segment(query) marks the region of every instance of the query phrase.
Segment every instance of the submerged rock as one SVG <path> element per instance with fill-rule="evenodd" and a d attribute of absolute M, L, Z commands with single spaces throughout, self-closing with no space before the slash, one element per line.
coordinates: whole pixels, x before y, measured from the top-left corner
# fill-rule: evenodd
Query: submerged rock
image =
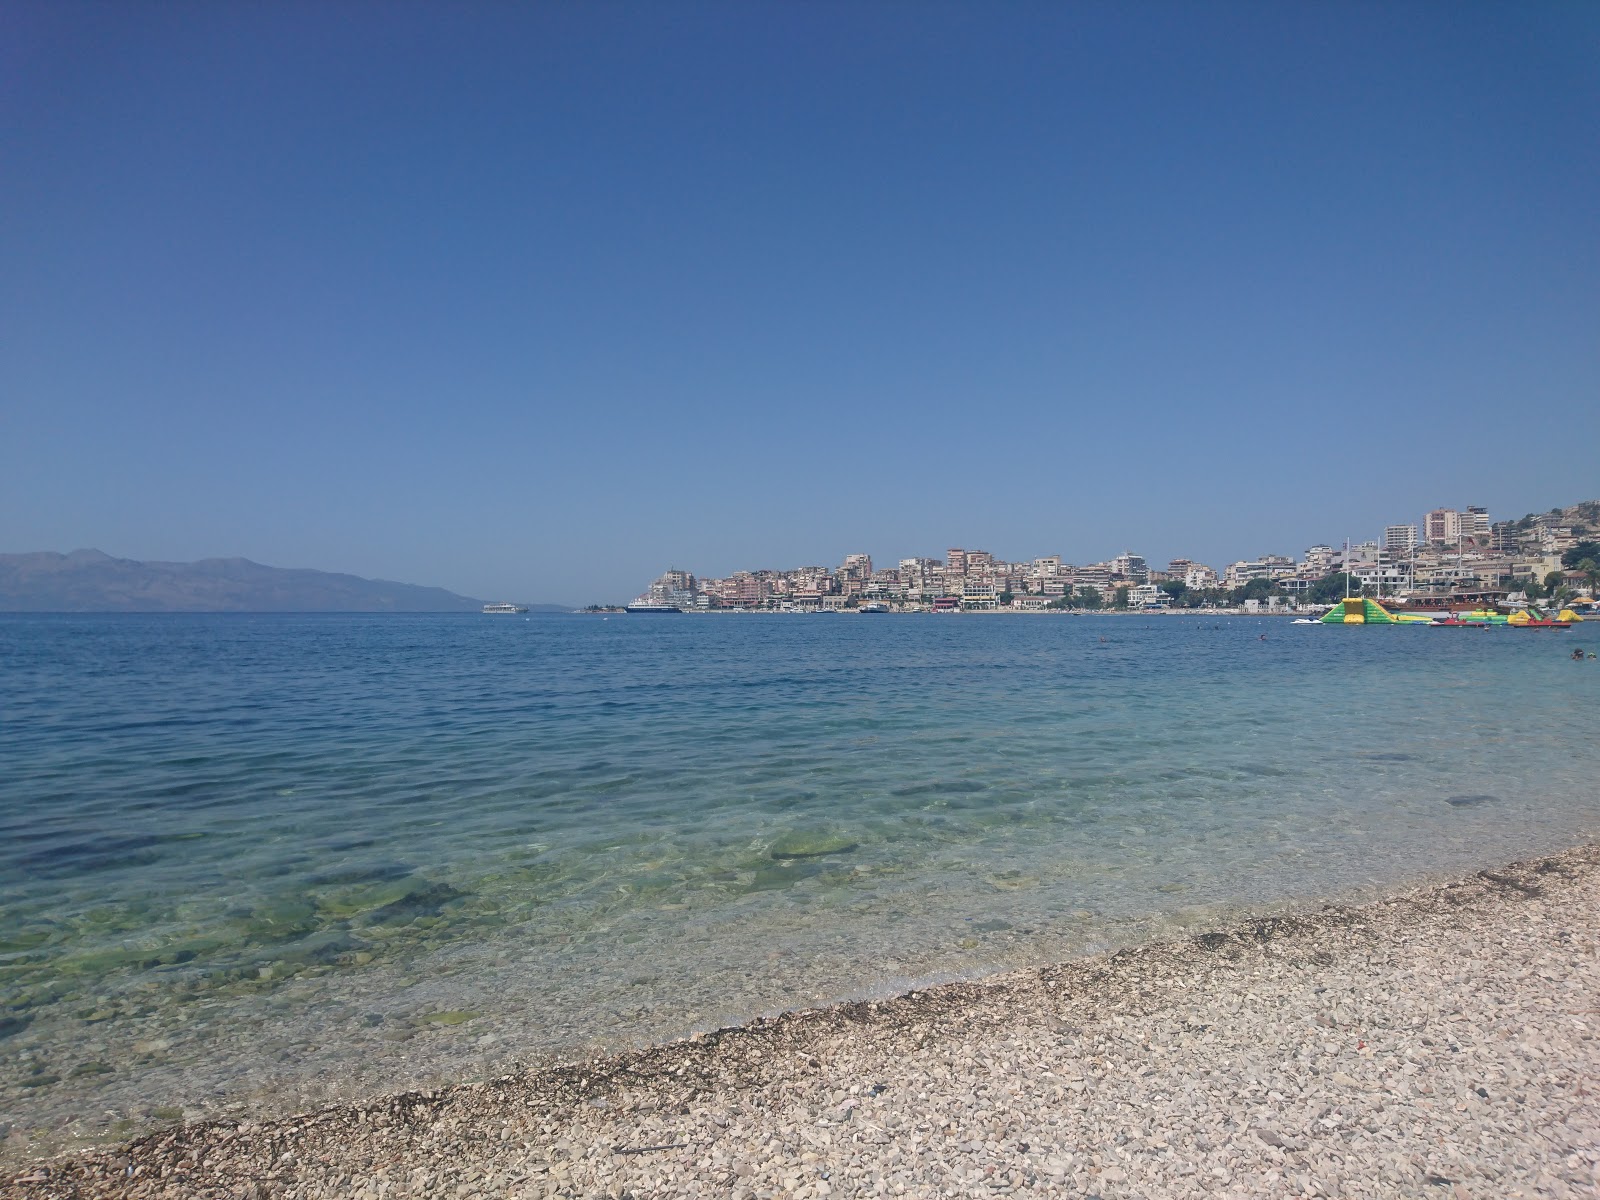
<path fill-rule="evenodd" d="M 249 940 L 268 942 L 288 940 L 302 936 L 315 930 L 318 923 L 314 907 L 306 901 L 295 899 L 282 899 L 266 902 L 253 908 L 244 923 L 243 931 Z"/>
<path fill-rule="evenodd" d="M 821 875 L 822 868 L 815 864 L 788 860 L 759 866 L 755 871 L 752 879 L 745 889 L 746 893 L 771 890 L 783 890 L 802 880 Z"/>
<path fill-rule="evenodd" d="M 1469 807 L 1498 801 L 1500 797 L 1490 794 L 1471 794 L 1467 795 L 1459 795 L 1448 797 L 1446 802 L 1452 806 L 1459 807 Z"/>
<path fill-rule="evenodd" d="M 423 1015 L 418 1018 L 419 1022 L 445 1026 L 456 1026 L 467 1022 L 481 1015 L 479 1011 L 469 1010 L 450 1010 Z"/>
<path fill-rule="evenodd" d="M 838 831 L 814 830 L 810 831 L 792 831 L 779 837 L 769 849 L 770 857 L 777 860 L 809 858 L 854 851 L 859 843 L 854 839 Z"/>
<path fill-rule="evenodd" d="M 327 965 L 352 961 L 357 953 L 368 949 L 368 944 L 341 930 L 329 930 L 309 936 L 300 942 L 282 948 L 275 953 L 274 975 L 285 974 L 275 969 L 280 965 L 291 969 L 302 966 Z"/>
<path fill-rule="evenodd" d="M 420 917 L 437 916 L 443 905 L 465 894 L 449 885 L 418 877 L 359 886 L 324 895 L 317 900 L 317 908 L 324 916 L 338 920 L 361 918 L 363 923 L 388 925 L 405 924 Z"/>

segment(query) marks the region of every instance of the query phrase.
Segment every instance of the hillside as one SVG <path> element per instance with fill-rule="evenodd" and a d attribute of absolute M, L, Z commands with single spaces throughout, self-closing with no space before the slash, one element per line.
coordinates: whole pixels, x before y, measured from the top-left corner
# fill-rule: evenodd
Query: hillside
<path fill-rule="evenodd" d="M 0 611 L 107 612 L 437 612 L 477 610 L 483 602 L 441 589 L 313 570 L 273 568 L 243 558 L 207 559 L 190 563 L 137 561 L 112 557 L 97 550 L 80 550 L 67 554 L 48 552 L 0 555 Z"/>

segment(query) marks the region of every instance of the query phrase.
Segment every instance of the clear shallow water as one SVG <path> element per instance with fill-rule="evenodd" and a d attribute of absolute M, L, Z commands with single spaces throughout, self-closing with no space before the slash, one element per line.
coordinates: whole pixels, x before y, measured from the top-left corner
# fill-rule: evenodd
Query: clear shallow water
<path fill-rule="evenodd" d="M 1241 618 L 336 616 L 0 616 L 0 1127 L 38 1138 L 125 1132 L 178 1113 L 300 1106 L 341 1095 L 472 1075 L 563 1050 L 665 1037 L 770 1011 L 1050 959 L 1180 930 L 1234 911 L 1346 895 L 1571 844 L 1600 830 L 1600 755 L 1592 720 L 1600 669 L 1565 657 L 1600 631 L 1345 629 Z"/>

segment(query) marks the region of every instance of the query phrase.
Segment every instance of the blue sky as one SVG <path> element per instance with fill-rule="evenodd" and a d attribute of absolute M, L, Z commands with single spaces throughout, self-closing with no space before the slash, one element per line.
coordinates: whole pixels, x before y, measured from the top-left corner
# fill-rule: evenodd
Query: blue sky
<path fill-rule="evenodd" d="M 669 563 L 702 572 L 942 553 L 951 544 L 1088 562 L 1124 550 L 1216 562 L 1369 534 L 1440 505 L 1485 504 L 1499 517 L 1600 496 L 1600 8 L 1592 4 L 664 4 L 10 3 L 0 19 L 0 550 L 96 548 L 138 559 L 230 555 L 445 586 L 472 595 L 579 603 L 629 598 Z"/>

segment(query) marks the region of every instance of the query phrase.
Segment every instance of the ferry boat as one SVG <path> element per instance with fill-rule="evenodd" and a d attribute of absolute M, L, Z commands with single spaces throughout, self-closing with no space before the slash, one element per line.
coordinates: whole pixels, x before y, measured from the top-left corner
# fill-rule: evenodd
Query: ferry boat
<path fill-rule="evenodd" d="M 521 614 L 529 611 L 527 607 L 507 602 L 485 604 L 482 609 L 483 614 Z"/>
<path fill-rule="evenodd" d="M 861 605 L 859 612 L 863 614 L 884 614 L 892 612 L 888 604 L 877 602 L 872 602 Z"/>
<path fill-rule="evenodd" d="M 630 614 L 681 614 L 683 610 L 673 605 L 653 601 L 645 597 L 641 597 L 633 603 L 626 605 L 624 611 Z"/>

